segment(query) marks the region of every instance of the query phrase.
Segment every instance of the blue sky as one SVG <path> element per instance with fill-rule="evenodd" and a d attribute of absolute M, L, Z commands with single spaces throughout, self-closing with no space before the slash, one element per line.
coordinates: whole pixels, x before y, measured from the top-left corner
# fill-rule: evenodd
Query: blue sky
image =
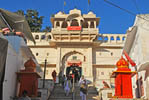
<path fill-rule="evenodd" d="M 135 16 L 128 13 L 105 2 L 104 0 L 90 0 L 90 5 L 88 8 L 88 0 L 65 0 L 66 1 L 66 5 L 64 8 L 64 0 L 3 0 L 1 2 L 1 8 L 14 12 L 20 9 L 25 11 L 28 9 L 33 9 L 38 11 L 40 16 L 45 16 L 43 22 L 43 27 L 50 25 L 51 27 L 50 16 L 51 15 L 64 10 L 65 13 L 68 13 L 69 11 L 70 10 L 76 7 L 76 8 L 81 10 L 83 14 L 88 12 L 88 9 L 96 14 L 96 16 L 101 18 L 100 21 L 99 27 L 100 33 L 125 33 L 128 28 L 133 25 L 135 18 Z M 107 0 L 109 1 L 136 14 L 139 14 L 139 12 L 142 14 L 149 13 L 149 9 L 148 4 L 149 4 L 149 0 Z M 138 10 L 137 11 L 136 4 L 138 8 Z"/>

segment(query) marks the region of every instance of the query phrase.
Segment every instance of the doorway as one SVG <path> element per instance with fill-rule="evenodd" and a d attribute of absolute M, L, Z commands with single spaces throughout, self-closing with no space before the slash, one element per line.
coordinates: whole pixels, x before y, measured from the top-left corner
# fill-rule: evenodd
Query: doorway
<path fill-rule="evenodd" d="M 72 75 L 74 75 L 74 77 L 75 83 L 79 81 L 82 75 L 82 67 L 81 67 L 78 65 L 74 63 L 73 64 L 67 67 L 66 70 L 66 76 L 70 78 L 72 82 L 73 77 L 72 79 Z"/>

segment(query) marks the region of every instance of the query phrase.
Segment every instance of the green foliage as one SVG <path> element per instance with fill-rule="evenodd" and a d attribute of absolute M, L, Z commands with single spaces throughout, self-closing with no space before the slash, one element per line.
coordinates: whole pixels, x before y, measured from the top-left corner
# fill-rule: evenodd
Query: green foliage
<path fill-rule="evenodd" d="M 25 17 L 27 20 L 32 32 L 39 32 L 41 30 L 42 26 L 43 22 L 42 24 L 43 20 L 44 17 L 43 16 L 39 16 L 39 13 L 35 10 L 27 10 L 27 12 L 25 16 Z"/>
<path fill-rule="evenodd" d="M 22 10 L 18 10 L 18 11 L 14 13 L 17 13 L 19 15 L 25 16 L 24 15 L 24 11 Z"/>
<path fill-rule="evenodd" d="M 51 13 L 51 17 L 54 17 L 56 15 L 52 14 Z"/>
<path fill-rule="evenodd" d="M 23 15 L 26 19 L 29 25 L 32 32 L 41 32 L 39 31 L 50 32 L 51 30 L 52 29 L 48 26 L 46 26 L 46 28 L 42 30 L 41 30 L 43 22 L 43 20 L 44 16 L 39 16 L 39 15 L 38 11 L 30 9 L 29 8 L 26 12 L 26 15 L 23 10 L 19 10 L 16 12 L 14 12 L 20 15 Z"/>
<path fill-rule="evenodd" d="M 46 26 L 45 29 L 41 30 L 44 32 L 51 32 L 51 27 L 50 26 Z"/>

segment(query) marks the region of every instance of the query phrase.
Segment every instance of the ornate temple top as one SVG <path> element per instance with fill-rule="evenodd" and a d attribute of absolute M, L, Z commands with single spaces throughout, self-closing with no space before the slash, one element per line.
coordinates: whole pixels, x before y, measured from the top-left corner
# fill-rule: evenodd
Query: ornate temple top
<path fill-rule="evenodd" d="M 60 11 L 57 13 L 52 15 L 50 19 L 52 24 L 52 27 L 51 32 L 45 33 L 46 34 L 37 33 L 33 33 L 33 35 L 36 41 L 36 45 L 49 45 L 52 47 L 54 47 L 58 45 L 69 45 L 67 44 L 74 45 L 80 45 L 80 43 L 85 46 L 88 45 L 103 46 L 119 46 L 123 47 L 124 41 L 126 37 L 126 34 L 100 34 L 99 31 L 98 27 L 100 19 L 101 18 L 97 17 L 95 13 L 91 11 L 85 14 L 82 14 L 81 10 L 79 10 L 75 8 L 75 9 L 70 10 L 67 14 L 61 11 Z M 28 41 L 27 43 L 30 45 L 32 44 Z M 102 45 L 101 43 L 102 41 Z"/>
<path fill-rule="evenodd" d="M 30 67 L 35 68 L 36 66 L 35 62 L 31 59 L 33 58 L 31 58 L 27 61 L 26 61 L 24 65 L 26 69 L 27 68 Z"/>
<path fill-rule="evenodd" d="M 52 32 L 53 38 L 54 40 L 58 42 L 60 41 L 61 42 L 91 42 L 97 40 L 97 37 L 99 33 L 98 27 L 99 23 L 99 17 L 95 17 L 97 16 L 92 12 L 91 11 L 86 14 L 81 14 L 81 10 L 75 9 L 71 9 L 68 14 L 66 14 L 62 12 L 61 11 L 51 17 L 52 29 L 51 34 Z"/>
<path fill-rule="evenodd" d="M 129 64 L 128 61 L 126 61 L 122 56 L 116 64 L 118 68 L 128 68 Z"/>
<path fill-rule="evenodd" d="M 137 72 L 135 71 L 131 71 L 130 67 L 129 69 L 129 65 L 128 61 L 126 61 L 122 56 L 116 64 L 117 68 L 117 70 L 112 72 L 111 78 L 115 78 L 116 77 L 118 73 L 125 74 L 123 73 L 127 74 L 125 73 L 130 74 L 131 74 L 131 77 L 135 75 Z"/>

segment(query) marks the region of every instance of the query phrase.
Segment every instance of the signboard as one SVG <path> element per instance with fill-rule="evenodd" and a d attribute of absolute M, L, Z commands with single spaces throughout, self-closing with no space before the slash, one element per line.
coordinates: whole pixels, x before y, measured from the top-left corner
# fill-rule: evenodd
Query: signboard
<path fill-rule="evenodd" d="M 67 62 L 67 65 L 70 66 L 74 65 L 75 66 L 80 66 L 81 68 L 82 62 Z"/>
<path fill-rule="evenodd" d="M 68 26 L 67 29 L 69 31 L 80 31 L 81 30 L 81 26 Z"/>

